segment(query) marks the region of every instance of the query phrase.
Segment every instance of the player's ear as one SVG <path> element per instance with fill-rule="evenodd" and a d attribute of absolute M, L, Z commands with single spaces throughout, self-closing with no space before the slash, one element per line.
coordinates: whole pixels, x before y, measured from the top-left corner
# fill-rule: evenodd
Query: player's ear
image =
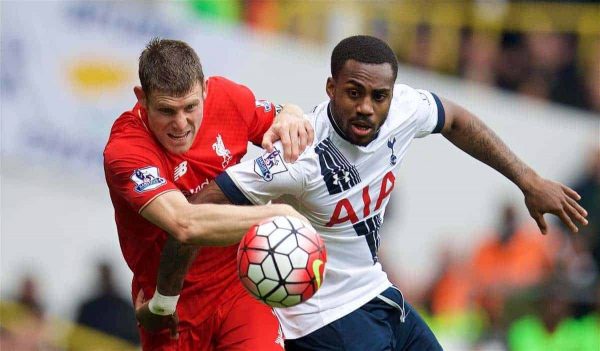
<path fill-rule="evenodd" d="M 134 93 L 137 99 L 139 104 L 146 109 L 147 109 L 147 101 L 146 96 L 141 86 L 135 86 L 133 90 L 134 90 Z"/>
<path fill-rule="evenodd" d="M 206 80 L 203 80 L 202 85 L 202 92 L 203 100 L 205 100 L 207 96 L 207 87 Z"/>
<path fill-rule="evenodd" d="M 333 78 L 331 77 L 330 76 L 327 80 L 326 85 L 326 90 L 327 94 L 331 100 L 334 96 L 335 86 L 335 82 Z"/>

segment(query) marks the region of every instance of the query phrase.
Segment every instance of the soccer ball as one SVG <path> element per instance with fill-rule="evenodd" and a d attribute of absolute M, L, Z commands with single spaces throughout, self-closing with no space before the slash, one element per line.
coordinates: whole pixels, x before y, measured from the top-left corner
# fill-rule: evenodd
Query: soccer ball
<path fill-rule="evenodd" d="M 311 227 L 306 225 L 297 218 L 285 216 L 279 216 L 264 221 L 250 228 L 240 243 L 237 255 L 238 271 L 242 284 L 252 295 L 273 307 L 290 307 L 307 300 L 314 295 L 323 282 L 326 260 L 326 252 L 324 244 L 318 233 Z"/>

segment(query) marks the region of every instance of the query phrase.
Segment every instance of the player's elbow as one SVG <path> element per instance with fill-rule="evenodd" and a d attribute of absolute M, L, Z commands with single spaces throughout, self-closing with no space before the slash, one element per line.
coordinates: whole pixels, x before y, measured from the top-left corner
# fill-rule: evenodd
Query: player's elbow
<path fill-rule="evenodd" d="M 175 221 L 175 225 L 169 231 L 174 238 L 181 243 L 186 244 L 190 244 L 197 243 L 199 237 L 203 233 L 199 233 L 192 228 L 191 221 L 183 216 L 182 216 Z"/>
<path fill-rule="evenodd" d="M 209 245 L 212 243 L 211 234 L 204 225 L 199 225 L 189 218 L 191 216 L 182 215 L 177 220 L 175 225 L 170 232 L 170 233 L 175 239 L 181 243 L 191 245 Z"/>

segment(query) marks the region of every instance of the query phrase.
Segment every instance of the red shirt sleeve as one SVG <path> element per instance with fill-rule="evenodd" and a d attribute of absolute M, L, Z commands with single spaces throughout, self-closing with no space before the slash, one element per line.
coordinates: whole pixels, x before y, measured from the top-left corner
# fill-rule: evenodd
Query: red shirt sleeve
<path fill-rule="evenodd" d="M 141 131 L 130 129 L 112 136 L 104 152 L 104 166 L 107 183 L 111 191 L 115 192 L 131 205 L 134 210 L 139 212 L 157 196 L 169 191 L 179 190 L 168 175 L 168 166 L 160 151 L 150 135 Z"/>
<path fill-rule="evenodd" d="M 264 134 L 272 124 L 276 113 L 276 106 L 268 100 L 257 100 L 251 90 L 245 86 L 227 80 L 219 77 L 212 78 L 230 83 L 226 90 L 230 98 L 236 106 L 248 128 L 248 139 L 254 144 L 260 146 Z"/>

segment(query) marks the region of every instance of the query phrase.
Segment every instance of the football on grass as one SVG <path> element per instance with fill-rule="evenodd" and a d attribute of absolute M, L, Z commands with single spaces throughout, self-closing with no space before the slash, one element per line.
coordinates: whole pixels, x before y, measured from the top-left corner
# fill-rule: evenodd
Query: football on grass
<path fill-rule="evenodd" d="M 241 241 L 237 255 L 238 271 L 242 284 L 252 295 L 273 307 L 288 307 L 296 305 L 307 300 L 314 295 L 323 282 L 326 262 L 326 249 L 320 236 L 312 227 L 305 224 L 297 218 L 286 216 L 278 216 L 264 221 L 250 228 Z"/>

